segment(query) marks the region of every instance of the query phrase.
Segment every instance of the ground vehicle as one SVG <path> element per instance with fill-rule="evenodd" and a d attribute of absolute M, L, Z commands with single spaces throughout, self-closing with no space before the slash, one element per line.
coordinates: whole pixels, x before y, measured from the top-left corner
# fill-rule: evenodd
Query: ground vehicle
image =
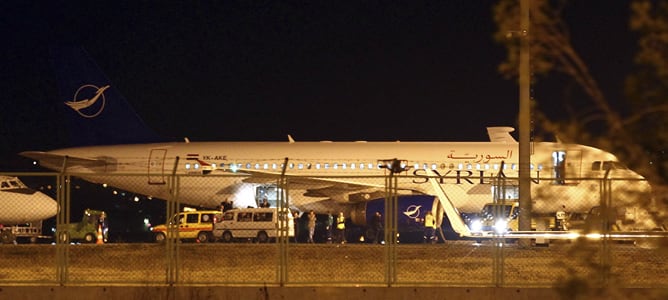
<path fill-rule="evenodd" d="M 154 234 L 154 240 L 157 242 L 164 242 L 166 238 L 178 238 L 182 240 L 194 240 L 200 242 L 209 242 L 212 240 L 213 220 L 216 215 L 221 215 L 221 212 L 216 210 L 204 210 L 202 211 L 187 211 L 181 212 L 173 216 L 167 223 L 153 227 L 151 230 Z"/>
<path fill-rule="evenodd" d="M 294 220 L 292 214 L 287 210 L 279 210 L 276 208 L 247 208 L 243 209 L 234 209 L 226 211 L 221 218 L 215 221 L 213 235 L 215 239 L 220 239 L 224 242 L 230 242 L 238 238 L 251 239 L 261 243 L 266 242 L 277 237 L 282 223 L 287 225 L 287 237 L 294 237 Z"/>
<path fill-rule="evenodd" d="M 61 241 L 66 243 L 73 242 L 95 243 L 98 239 L 99 234 L 102 238 L 102 242 L 108 242 L 108 222 L 106 212 L 99 210 L 85 209 L 83 215 L 81 222 L 58 225 L 56 230 Z"/>
<path fill-rule="evenodd" d="M 469 226 L 473 235 L 482 237 L 505 233 L 511 231 L 517 231 L 519 227 L 519 203 L 515 201 L 506 201 L 500 202 L 488 203 L 484 205 L 479 215 L 470 219 Z M 531 226 L 532 230 L 536 230 L 537 222 L 548 225 L 546 230 L 562 230 L 565 228 L 557 225 L 556 220 L 557 216 L 545 216 L 543 217 L 532 217 Z M 563 212 L 557 212 L 560 214 L 566 214 Z"/>
<path fill-rule="evenodd" d="M 38 222 L 30 223 L 26 223 L 8 226 L 0 226 L 0 243 L 6 244 L 15 243 L 21 240 L 27 240 L 31 243 L 36 243 L 41 236 L 42 230 L 42 222 L 40 221 Z"/>

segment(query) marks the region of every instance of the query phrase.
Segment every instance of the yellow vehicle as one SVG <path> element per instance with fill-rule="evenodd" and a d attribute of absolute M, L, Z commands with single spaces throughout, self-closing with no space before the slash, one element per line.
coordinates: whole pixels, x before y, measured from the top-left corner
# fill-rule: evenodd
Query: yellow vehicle
<path fill-rule="evenodd" d="M 205 211 L 187 211 L 176 214 L 165 224 L 159 225 L 151 228 L 156 242 L 164 242 L 166 238 L 177 238 L 181 240 L 193 240 L 204 243 L 212 241 L 213 221 L 216 217 L 220 219 L 221 215 L 221 212 L 216 210 L 207 210 Z M 168 229 L 173 229 L 168 231 Z"/>

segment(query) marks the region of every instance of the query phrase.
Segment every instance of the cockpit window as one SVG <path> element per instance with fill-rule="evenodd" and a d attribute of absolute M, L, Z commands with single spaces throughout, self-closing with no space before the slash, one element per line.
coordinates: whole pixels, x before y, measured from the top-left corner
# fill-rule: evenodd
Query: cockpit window
<path fill-rule="evenodd" d="M 612 161 L 605 161 L 607 162 L 603 162 L 603 170 L 608 170 L 623 169 L 627 169 L 627 167 L 621 163 L 620 162 Z"/>
<path fill-rule="evenodd" d="M 592 164 L 592 168 L 590 168 L 594 171 L 598 171 L 601 170 L 601 161 L 594 161 Z"/>

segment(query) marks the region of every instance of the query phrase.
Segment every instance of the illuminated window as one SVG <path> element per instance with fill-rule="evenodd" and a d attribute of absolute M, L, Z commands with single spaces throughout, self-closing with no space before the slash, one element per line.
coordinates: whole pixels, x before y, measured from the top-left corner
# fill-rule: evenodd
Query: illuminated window
<path fill-rule="evenodd" d="M 251 164 L 249 163 L 246 164 L 246 169 L 251 169 Z"/>
<path fill-rule="evenodd" d="M 434 163 L 431 165 L 431 169 L 434 170 L 438 169 L 437 168 L 437 164 L 435 163 Z"/>
<path fill-rule="evenodd" d="M 254 166 L 255 169 L 259 169 L 260 168 L 260 164 L 258 163 L 257 162 Z"/>
<path fill-rule="evenodd" d="M 198 170 L 200 166 L 199 163 L 195 163 L 194 165 L 194 169 L 197 170 Z"/>
<path fill-rule="evenodd" d="M 188 170 L 190 170 L 191 166 L 191 164 L 190 163 L 186 163 L 185 165 L 185 169 Z"/>
<path fill-rule="evenodd" d="M 325 163 L 324 165 L 324 169 L 329 169 L 329 163 Z"/>
<path fill-rule="evenodd" d="M 463 164 L 461 163 L 458 164 L 458 169 L 461 170 L 463 169 Z"/>
<path fill-rule="evenodd" d="M 480 164 L 476 164 L 476 170 L 480 170 L 481 169 L 481 165 Z"/>
<path fill-rule="evenodd" d="M 214 163 L 211 164 L 212 169 L 215 169 L 216 168 L 216 164 Z"/>
<path fill-rule="evenodd" d="M 269 164 L 268 163 L 264 163 L 263 165 L 263 169 L 265 169 L 265 170 L 269 168 Z"/>
<path fill-rule="evenodd" d="M 373 164 L 372 163 L 368 163 L 368 169 L 373 169 Z M 380 168 L 380 166 L 377 167 Z"/>
<path fill-rule="evenodd" d="M 316 169 L 320 169 L 321 168 L 321 164 L 320 163 L 316 163 L 315 167 L 316 165 Z"/>
<path fill-rule="evenodd" d="M 351 163 L 350 165 L 350 169 L 354 170 L 355 168 L 355 163 Z"/>
<path fill-rule="evenodd" d="M 494 170 L 498 170 L 499 169 L 499 165 L 498 164 L 494 164 L 493 167 Z"/>
<path fill-rule="evenodd" d="M 277 169 L 277 164 L 275 163 L 272 164 L 272 169 L 275 169 L 273 170 Z"/>
<path fill-rule="evenodd" d="M 473 169 L 472 168 L 472 166 L 470 163 L 466 165 L 466 169 L 469 170 Z"/>
<path fill-rule="evenodd" d="M 338 169 L 338 163 L 334 163 L 333 165 L 333 169 Z"/>
<path fill-rule="evenodd" d="M 342 163 L 341 167 L 343 170 L 347 169 L 347 167 L 346 163 Z"/>
<path fill-rule="evenodd" d="M 360 163 L 359 166 L 360 169 L 364 169 L 365 167 L 364 163 Z"/>
<path fill-rule="evenodd" d="M 303 163 L 299 163 L 298 165 L 298 169 L 301 170 L 304 168 L 304 164 Z"/>
<path fill-rule="evenodd" d="M 294 163 L 290 163 L 289 166 L 290 169 L 293 169 L 294 167 Z"/>

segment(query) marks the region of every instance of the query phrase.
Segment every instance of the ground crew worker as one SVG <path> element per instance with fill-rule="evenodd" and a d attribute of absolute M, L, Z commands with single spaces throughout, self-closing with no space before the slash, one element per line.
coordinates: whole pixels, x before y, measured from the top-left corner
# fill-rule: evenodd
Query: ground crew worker
<path fill-rule="evenodd" d="M 427 213 L 424 219 L 424 224 L 425 228 L 424 233 L 424 242 L 434 243 L 435 241 L 435 237 L 436 221 L 431 211 L 427 211 Z"/>
<path fill-rule="evenodd" d="M 345 235 L 345 218 L 342 211 L 341 211 L 337 217 L 336 221 L 337 241 L 338 241 L 343 244 L 346 242 Z"/>

